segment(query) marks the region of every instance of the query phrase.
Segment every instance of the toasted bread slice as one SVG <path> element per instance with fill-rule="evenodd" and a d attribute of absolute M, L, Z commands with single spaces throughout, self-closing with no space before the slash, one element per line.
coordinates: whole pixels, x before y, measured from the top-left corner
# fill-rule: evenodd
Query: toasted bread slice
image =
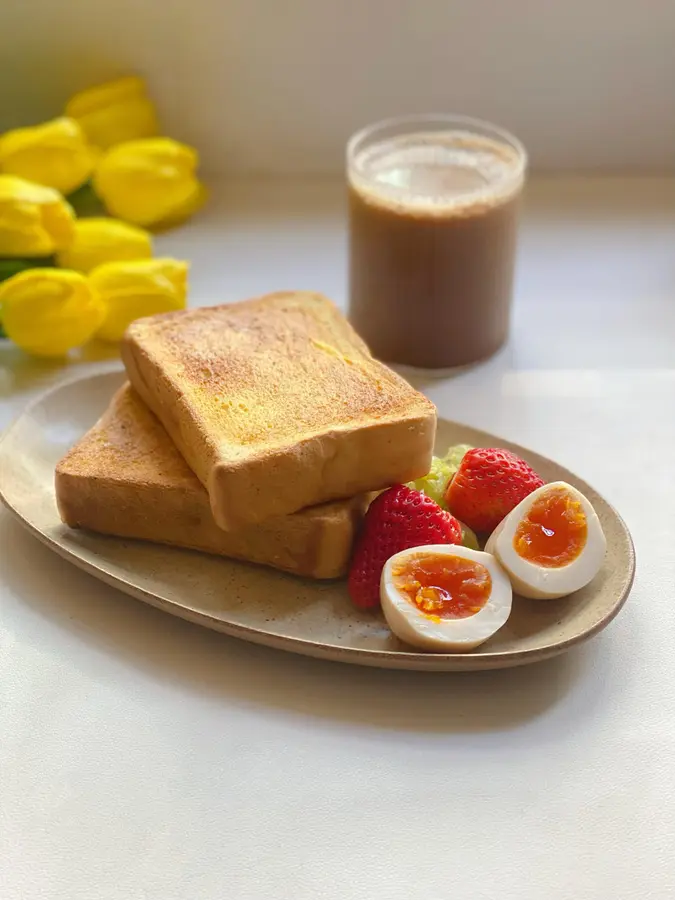
<path fill-rule="evenodd" d="M 116 394 L 108 410 L 99 421 L 69 452 L 57 466 L 55 478 L 57 502 L 62 519 L 69 526 L 129 538 L 136 538 L 238 558 L 275 567 L 292 573 L 321 579 L 338 577 L 346 572 L 355 530 L 367 505 L 364 497 L 321 505 L 234 532 L 224 532 L 212 519 L 207 492 L 176 450 L 163 428 L 128 384 Z"/>
<path fill-rule="evenodd" d="M 436 425 L 435 405 L 374 357 L 337 308 L 321 295 L 299 292 L 274 294 L 236 304 L 189 310 L 138 320 L 129 327 L 121 351 L 131 383 L 166 428 L 180 452 L 208 490 L 215 522 L 227 531 L 323 502 L 408 481 L 429 472 Z"/>

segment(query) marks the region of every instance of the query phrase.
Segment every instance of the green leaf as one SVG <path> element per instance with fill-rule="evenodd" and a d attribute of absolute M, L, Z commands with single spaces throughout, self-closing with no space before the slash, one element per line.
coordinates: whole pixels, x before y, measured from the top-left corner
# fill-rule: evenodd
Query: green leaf
<path fill-rule="evenodd" d="M 42 258 L 19 259 L 17 258 L 0 258 L 0 282 L 4 281 L 21 272 L 32 268 L 55 267 L 55 261 L 53 257 L 44 257 Z"/>
<path fill-rule="evenodd" d="M 95 193 L 91 182 L 87 182 L 65 198 L 75 211 L 76 215 L 80 218 L 94 217 L 106 215 L 103 205 Z"/>
<path fill-rule="evenodd" d="M 460 444 L 450 447 L 445 457 L 433 457 L 431 469 L 428 474 L 410 483 L 409 486 L 424 493 L 444 509 L 448 509 L 443 496 L 450 481 L 457 471 L 463 457 L 468 450 L 472 449 L 469 445 Z"/>

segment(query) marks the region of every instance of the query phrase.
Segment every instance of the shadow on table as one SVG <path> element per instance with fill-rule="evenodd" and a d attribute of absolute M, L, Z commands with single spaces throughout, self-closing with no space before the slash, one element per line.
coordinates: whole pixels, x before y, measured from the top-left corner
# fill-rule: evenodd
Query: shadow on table
<path fill-rule="evenodd" d="M 72 566 L 48 550 L 4 514 L 0 514 L 0 544 L 8 556 L 3 579 L 12 596 L 80 644 L 86 645 L 85 652 L 77 651 L 77 666 L 98 681 L 104 668 L 100 654 L 120 660 L 158 680 L 181 685 L 202 696 L 207 695 L 237 704 L 251 704 L 306 716 L 379 728 L 432 733 L 507 730 L 546 712 L 588 673 L 592 651 L 584 648 L 536 665 L 491 672 L 442 674 L 377 670 L 309 659 L 248 644 L 179 620 L 118 592 Z"/>

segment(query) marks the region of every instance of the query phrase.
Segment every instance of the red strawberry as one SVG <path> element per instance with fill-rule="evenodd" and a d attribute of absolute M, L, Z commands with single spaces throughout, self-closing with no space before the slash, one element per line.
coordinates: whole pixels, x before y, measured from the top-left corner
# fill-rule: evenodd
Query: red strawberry
<path fill-rule="evenodd" d="M 534 490 L 542 486 L 544 482 L 526 462 L 507 450 L 496 448 L 477 448 L 467 452 L 461 462 L 459 468 L 447 489 L 445 499 L 450 511 L 476 532 L 491 532 L 515 506 Z"/>
<path fill-rule="evenodd" d="M 349 593 L 354 604 L 362 608 L 372 608 L 380 605 L 380 581 L 383 568 L 387 560 L 397 552 L 417 546 L 433 544 L 460 544 L 462 536 L 461 526 L 453 516 L 439 507 L 437 503 L 418 491 L 399 484 L 378 495 L 369 508 L 356 543 L 348 583 Z"/>

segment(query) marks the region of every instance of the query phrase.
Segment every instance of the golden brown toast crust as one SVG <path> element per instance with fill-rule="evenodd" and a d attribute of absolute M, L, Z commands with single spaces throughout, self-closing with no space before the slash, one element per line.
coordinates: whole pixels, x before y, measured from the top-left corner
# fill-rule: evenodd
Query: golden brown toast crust
<path fill-rule="evenodd" d="M 381 488 L 421 476 L 429 470 L 436 426 L 436 411 L 432 403 L 374 357 L 335 306 L 321 295 L 297 292 L 276 294 L 231 305 L 194 309 L 138 320 L 129 327 L 121 351 L 131 383 L 164 425 L 182 454 L 209 492 L 214 519 L 223 529 L 233 529 L 329 500 Z"/>
<path fill-rule="evenodd" d="M 127 384 L 115 395 L 107 412 L 58 464 L 55 477 L 57 503 L 63 521 L 70 526 L 123 537 L 138 538 L 243 559 L 313 578 L 335 578 L 344 574 L 348 565 L 354 534 L 367 504 L 363 497 L 326 504 L 229 533 L 219 528 L 212 519 L 207 492 L 174 447 L 164 429 L 131 388 Z"/>

